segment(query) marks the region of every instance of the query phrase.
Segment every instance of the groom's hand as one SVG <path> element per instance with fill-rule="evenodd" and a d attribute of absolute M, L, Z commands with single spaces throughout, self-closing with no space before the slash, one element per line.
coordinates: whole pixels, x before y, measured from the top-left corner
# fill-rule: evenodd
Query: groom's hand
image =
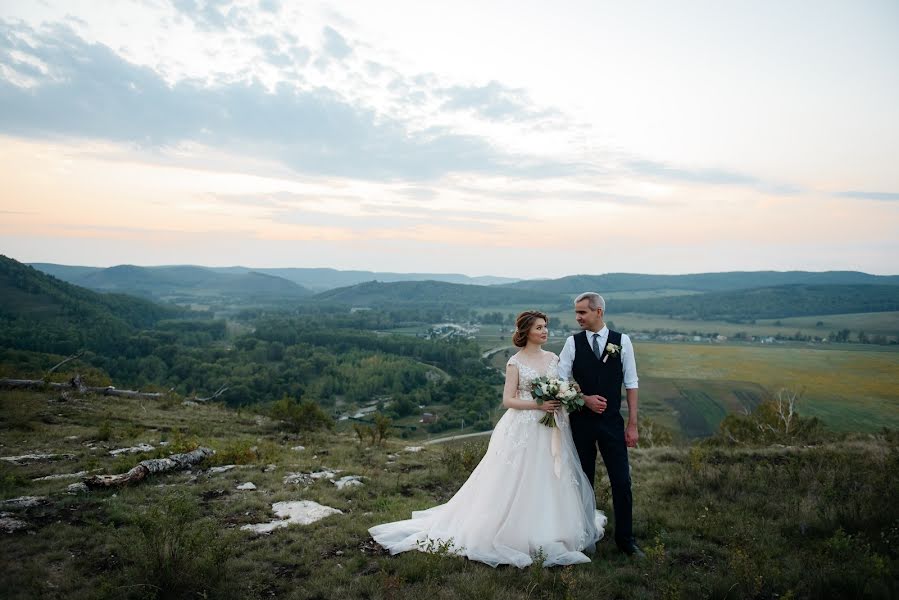
<path fill-rule="evenodd" d="M 627 447 L 635 448 L 639 439 L 637 425 L 629 423 L 625 430 L 625 441 Z"/>
<path fill-rule="evenodd" d="M 585 404 L 587 408 L 598 414 L 602 414 L 606 410 L 607 404 L 606 398 L 598 395 L 585 395 L 584 398 Z"/>

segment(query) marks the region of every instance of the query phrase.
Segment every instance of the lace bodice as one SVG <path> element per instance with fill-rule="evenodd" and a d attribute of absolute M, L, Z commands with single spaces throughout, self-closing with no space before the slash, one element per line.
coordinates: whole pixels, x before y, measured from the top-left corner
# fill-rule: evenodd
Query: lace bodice
<path fill-rule="evenodd" d="M 559 356 L 547 351 L 543 357 L 545 363 L 541 364 L 529 364 L 517 354 L 512 356 L 507 363 L 516 366 L 519 374 L 518 391 L 518 395 L 520 399 L 529 400 L 533 399 L 530 392 L 531 385 L 534 379 L 541 376 L 556 377 L 558 372 Z"/>

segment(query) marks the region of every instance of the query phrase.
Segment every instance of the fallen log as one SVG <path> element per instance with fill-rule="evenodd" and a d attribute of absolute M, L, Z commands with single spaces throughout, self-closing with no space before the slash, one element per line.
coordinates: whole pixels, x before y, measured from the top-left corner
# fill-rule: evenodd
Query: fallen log
<path fill-rule="evenodd" d="M 131 397 L 154 399 L 162 398 L 166 394 L 159 392 L 143 392 L 131 390 L 119 390 L 112 386 L 99 387 L 82 385 L 79 377 L 75 377 L 67 383 L 49 382 L 42 380 L 0 379 L 0 389 L 25 389 L 76 390 L 82 392 L 98 393 L 106 396 Z"/>
<path fill-rule="evenodd" d="M 152 474 L 181 469 L 200 462 L 204 459 L 215 454 L 214 450 L 204 447 L 200 447 L 190 452 L 173 455 L 166 458 L 145 460 L 124 474 L 112 475 L 99 475 L 86 478 L 82 481 L 90 488 L 94 489 L 115 488 L 140 482 Z"/>

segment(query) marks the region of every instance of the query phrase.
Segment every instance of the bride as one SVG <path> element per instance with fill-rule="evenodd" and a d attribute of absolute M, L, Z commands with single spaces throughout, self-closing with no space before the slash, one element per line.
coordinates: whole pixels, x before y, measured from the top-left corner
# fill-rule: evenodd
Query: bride
<path fill-rule="evenodd" d="M 582 470 L 571 435 L 567 413 L 554 402 L 538 406 L 530 395 L 530 382 L 541 375 L 556 377 L 559 357 L 541 348 L 548 338 L 547 315 L 537 311 L 526 311 L 517 316 L 513 344 L 522 349 L 507 362 L 503 401 L 507 410 L 493 431 L 486 454 L 457 493 L 446 503 L 426 510 L 413 512 L 411 519 L 374 526 L 369 531 L 374 540 L 393 554 L 410 550 L 426 551 L 441 548 L 494 567 L 503 563 L 525 568 L 539 556 L 545 566 L 577 564 L 591 561 L 585 552 L 592 552 L 597 541 L 602 538 L 606 517 L 596 509 L 593 489 Z M 555 412 L 556 427 L 548 427 L 540 423 L 544 411 Z"/>

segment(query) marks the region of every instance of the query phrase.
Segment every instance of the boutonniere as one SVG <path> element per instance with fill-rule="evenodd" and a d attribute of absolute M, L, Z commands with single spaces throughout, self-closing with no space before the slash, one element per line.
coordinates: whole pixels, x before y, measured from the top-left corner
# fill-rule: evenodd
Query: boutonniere
<path fill-rule="evenodd" d="M 605 350 L 606 354 L 603 358 L 603 362 L 605 363 L 610 355 L 620 355 L 621 346 L 611 343 L 607 343 Z"/>

